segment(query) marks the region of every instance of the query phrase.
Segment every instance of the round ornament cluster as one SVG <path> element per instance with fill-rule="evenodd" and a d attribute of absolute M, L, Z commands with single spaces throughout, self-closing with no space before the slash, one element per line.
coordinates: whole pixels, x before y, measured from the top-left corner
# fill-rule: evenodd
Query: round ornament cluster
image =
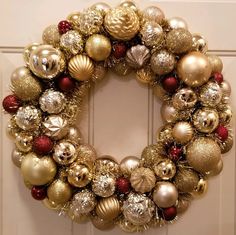
<path fill-rule="evenodd" d="M 46 27 L 42 35 L 42 42 L 29 44 L 24 50 L 23 55 L 25 65 L 16 69 L 11 76 L 11 94 L 4 98 L 2 104 L 5 111 L 11 115 L 7 130 L 15 145 L 12 155 L 12 161 L 21 171 L 25 184 L 31 191 L 32 198 L 42 201 L 44 206 L 59 213 L 63 212 L 75 222 L 79 223 L 90 219 L 95 227 L 102 230 L 111 229 L 116 225 L 126 232 L 136 232 L 145 230 L 151 227 L 158 227 L 175 220 L 188 209 L 193 198 L 204 195 L 207 190 L 207 179 L 218 174 L 223 170 L 223 160 L 222 155 L 230 150 L 233 144 L 233 138 L 231 128 L 232 110 L 229 104 L 231 87 L 222 74 L 223 66 L 221 59 L 217 56 L 208 54 L 208 43 L 204 37 L 189 31 L 186 21 L 178 17 L 166 18 L 163 11 L 157 6 L 150 6 L 143 10 L 138 9 L 135 3 L 129 0 L 125 0 L 118 6 L 112 9 L 107 3 L 97 3 L 81 12 L 76 12 L 57 23 Z M 83 100 L 91 86 L 104 78 L 109 69 L 120 76 L 125 76 L 133 71 L 138 82 L 153 88 L 153 93 L 162 101 L 161 114 L 164 124 L 158 132 L 156 142 L 145 147 L 139 156 L 127 156 L 119 163 L 109 155 L 97 156 L 96 150 L 90 144 L 84 143 L 79 129 L 75 126 L 77 116 L 81 113 Z"/>

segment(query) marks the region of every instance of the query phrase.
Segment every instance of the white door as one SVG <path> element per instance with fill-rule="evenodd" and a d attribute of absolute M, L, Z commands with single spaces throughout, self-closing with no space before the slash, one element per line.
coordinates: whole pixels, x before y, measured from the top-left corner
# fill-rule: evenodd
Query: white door
<path fill-rule="evenodd" d="M 142 149 L 149 143 L 155 140 L 155 132 L 161 125 L 161 120 L 159 112 L 160 105 L 149 90 L 135 81 L 130 74 L 130 79 L 124 80 L 118 78 L 112 74 L 93 90 L 88 105 L 89 116 L 94 118 L 87 119 L 88 114 L 84 114 L 84 119 L 80 124 L 85 139 L 95 146 L 99 154 L 110 154 L 118 160 L 128 155 L 140 156 Z M 80 234 L 87 235 L 111 233 L 115 235 L 125 234 L 117 228 L 113 231 L 103 232 L 96 229 L 89 223 L 79 225 L 47 209 L 31 198 L 29 191 L 24 187 L 19 170 L 11 162 L 11 151 L 14 144 L 7 138 L 5 133 L 8 117 L 1 112 L 0 169 L 0 235 L 73 235 Z M 20 0 L 1 0 L 0 15 L 0 83 L 1 99 L 10 93 L 9 82 L 11 73 L 13 69 L 23 64 L 21 53 L 24 46 L 32 42 L 37 42 L 41 40 L 41 34 L 44 28 L 52 23 L 56 23 L 65 18 L 71 12 L 80 10 L 93 4 L 96 0 L 44 0 L 38 1 Z M 215 0 L 171 1 L 156 1 L 140 0 L 136 3 L 142 8 L 149 5 L 158 5 L 163 9 L 167 17 L 180 16 L 186 19 L 190 27 L 191 32 L 199 32 L 208 39 L 210 51 L 220 56 L 224 63 L 224 76 L 230 82 L 233 89 L 232 104 L 235 109 L 236 95 L 235 89 L 236 85 L 235 75 L 236 71 L 236 33 L 235 29 L 236 15 L 236 1 Z M 210 181 L 208 194 L 200 200 L 195 200 L 187 212 L 174 224 L 160 229 L 149 230 L 144 234 L 175 235 L 232 235 L 236 234 L 235 218 L 236 204 L 235 157 L 235 147 L 224 156 L 224 169 L 222 174 Z M 109 0 L 108 3 L 113 6 L 117 5 L 119 0 Z"/>

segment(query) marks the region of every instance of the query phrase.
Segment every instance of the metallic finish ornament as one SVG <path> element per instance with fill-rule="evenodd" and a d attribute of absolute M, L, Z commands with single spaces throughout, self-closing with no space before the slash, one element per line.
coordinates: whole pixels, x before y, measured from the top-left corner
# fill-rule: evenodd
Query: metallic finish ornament
<path fill-rule="evenodd" d="M 68 133 L 66 137 L 66 139 L 67 139 L 71 142 L 77 144 L 81 144 L 82 142 L 82 135 L 80 131 L 77 127 L 78 126 L 72 125 L 74 126 L 70 126 L 68 129 Z"/>
<path fill-rule="evenodd" d="M 11 89 L 15 95 L 19 98 L 24 101 L 28 101 L 37 99 L 42 91 L 41 85 L 39 81 L 35 78 L 32 75 L 29 69 L 25 67 L 19 67 L 12 73 L 11 78 Z"/>
<path fill-rule="evenodd" d="M 233 146 L 234 142 L 232 134 L 230 134 L 227 139 L 228 140 L 224 141 L 220 146 L 222 155 L 223 154 L 226 153 L 231 150 L 231 149 Z"/>
<path fill-rule="evenodd" d="M 223 161 L 221 158 L 220 160 L 216 166 L 213 168 L 215 169 L 213 169 L 209 172 L 207 172 L 206 176 L 209 177 L 211 177 L 219 175 L 223 169 Z"/>
<path fill-rule="evenodd" d="M 198 34 L 194 33 L 196 34 L 192 34 L 192 50 L 201 52 L 202 53 L 206 53 L 208 49 L 208 43 L 207 41 L 202 35 Z"/>
<path fill-rule="evenodd" d="M 139 24 L 139 19 L 137 15 L 131 8 L 125 7 L 120 7 L 110 10 L 106 15 L 104 21 L 104 25 L 107 31 L 110 35 L 116 39 L 127 41 L 131 39 L 138 33 L 140 25 Z"/>
<path fill-rule="evenodd" d="M 70 142 L 65 140 L 61 140 L 61 141 L 57 143 L 54 147 L 53 152 L 53 158 L 58 164 L 63 165 L 68 165 L 75 161 L 75 160 L 77 157 L 76 147 L 71 143 Z"/>
<path fill-rule="evenodd" d="M 69 30 L 69 31 L 62 35 L 60 39 L 60 47 L 69 55 L 75 55 L 79 53 L 83 52 L 83 43 L 84 45 L 83 39 L 79 32 L 75 30 Z"/>
<path fill-rule="evenodd" d="M 75 162 L 74 163 L 70 165 L 68 172 L 68 182 L 72 185 L 76 187 L 82 188 L 83 187 L 89 184 L 92 179 L 92 174 L 87 166 L 83 165 L 84 164 L 79 164 Z"/>
<path fill-rule="evenodd" d="M 218 115 L 219 113 L 220 122 L 225 124 L 229 124 L 232 118 L 233 114 L 232 109 L 230 105 L 221 105 L 219 106 L 218 107 Z"/>
<path fill-rule="evenodd" d="M 22 160 L 23 160 L 25 156 L 23 152 L 19 151 L 18 149 L 14 149 L 12 152 L 11 157 L 12 161 L 16 167 L 17 166 L 19 169 L 21 166 Z"/>
<path fill-rule="evenodd" d="M 88 56 L 82 55 L 77 55 L 73 57 L 72 57 L 69 62 L 68 67 L 69 72 L 72 77 L 79 81 L 83 81 L 88 80 L 92 77 L 94 70 L 94 65 L 92 61 Z"/>
<path fill-rule="evenodd" d="M 199 109 L 194 113 L 193 118 L 193 123 L 197 130 L 204 133 L 212 133 L 217 127 L 219 123 L 219 116 L 217 111 L 213 109 L 207 108 L 201 108 L 203 109 Z"/>
<path fill-rule="evenodd" d="M 210 77 L 212 71 L 210 63 L 205 55 L 199 52 L 190 52 L 181 58 L 177 65 L 177 71 L 178 75 L 183 81 L 185 83 L 189 86 L 194 87 L 198 87 L 202 85 L 208 81 Z"/>
<path fill-rule="evenodd" d="M 101 197 L 109 197 L 114 194 L 115 190 L 115 188 L 116 180 L 114 176 L 110 174 L 106 174 L 105 173 L 101 174 L 96 174 L 92 182 L 92 189 L 95 194 Z"/>
<path fill-rule="evenodd" d="M 152 54 L 150 62 L 151 62 L 151 67 L 154 73 L 158 74 L 159 75 L 163 75 L 171 72 L 174 68 L 176 62 L 175 59 L 174 55 L 166 50 L 161 50 Z"/>
<path fill-rule="evenodd" d="M 107 37 L 101 34 L 94 34 L 88 38 L 86 42 L 85 48 L 86 52 L 90 58 L 91 57 L 93 60 L 98 61 L 103 61 L 109 57 L 111 53 L 111 48 L 112 50 L 110 39 Z"/>
<path fill-rule="evenodd" d="M 21 129 L 26 130 L 32 131 L 38 129 L 40 125 L 41 121 L 41 113 L 38 109 L 33 106 L 22 106 L 24 107 L 20 107 L 17 112 L 15 117 L 16 123 Z"/>
<path fill-rule="evenodd" d="M 162 119 L 164 122 L 173 123 L 177 121 L 179 116 L 178 115 L 178 110 L 171 104 L 167 102 L 163 102 L 161 108 L 161 115 Z"/>
<path fill-rule="evenodd" d="M 63 208 L 62 207 L 61 205 L 57 205 L 55 202 L 51 201 L 47 198 L 45 198 L 42 202 L 43 205 L 47 208 L 51 210 L 53 210 L 57 211 Z"/>
<path fill-rule="evenodd" d="M 192 45 L 192 36 L 190 32 L 186 29 L 180 28 L 176 29 L 174 29 L 170 31 L 167 35 L 166 40 L 166 45 L 167 49 L 174 53 L 180 54 L 183 53 L 187 52 L 191 49 Z"/>
<path fill-rule="evenodd" d="M 135 225 L 126 219 L 124 218 L 123 218 L 119 220 L 118 223 L 118 227 L 123 231 L 127 233 L 131 233 L 138 232 L 139 227 L 143 226 L 141 225 Z"/>
<path fill-rule="evenodd" d="M 157 182 L 157 183 L 153 193 L 153 200 L 157 206 L 163 208 L 167 208 L 172 206 L 175 205 L 178 198 L 178 191 L 174 185 L 173 183 L 162 181 Z"/>
<path fill-rule="evenodd" d="M 186 158 L 188 162 L 188 164 L 192 167 L 197 171 L 201 173 L 205 173 L 211 171 L 217 165 L 221 158 L 221 150 L 218 144 L 213 140 L 207 137 L 198 137 L 198 138 L 191 142 L 187 147 Z"/>
<path fill-rule="evenodd" d="M 91 9 L 97 10 L 97 11 L 101 12 L 102 15 L 105 16 L 111 8 L 107 3 L 103 2 L 98 2 L 91 6 Z"/>
<path fill-rule="evenodd" d="M 183 19 L 179 17 L 173 17 L 169 19 L 168 18 L 168 23 L 170 28 L 173 29 L 180 29 L 178 28 L 186 29 L 187 31 L 188 27 L 187 22 Z"/>
<path fill-rule="evenodd" d="M 124 158 L 123 158 L 120 163 L 120 169 L 123 175 L 129 177 L 130 177 L 131 173 L 140 166 L 140 159 L 138 157 L 132 156 L 128 156 Z"/>
<path fill-rule="evenodd" d="M 194 134 L 192 126 L 187 122 L 182 122 L 184 121 L 180 122 L 179 122 L 174 125 L 172 133 L 173 136 L 176 141 L 181 144 L 185 144 L 189 142 L 193 137 Z"/>
<path fill-rule="evenodd" d="M 137 45 L 132 47 L 127 51 L 126 56 L 126 60 L 129 66 L 135 69 L 139 69 L 146 65 L 147 64 L 149 60 L 151 55 L 150 56 L 150 51 L 146 46 L 142 45 Z"/>
<path fill-rule="evenodd" d="M 92 76 L 91 80 L 95 83 L 99 82 L 104 79 L 107 73 L 107 68 L 105 68 L 103 63 L 97 63 L 96 65 L 95 63 L 94 72 Z"/>
<path fill-rule="evenodd" d="M 214 107 L 221 102 L 222 96 L 222 92 L 220 87 L 217 83 L 213 82 L 209 82 L 202 87 L 201 88 L 199 96 L 199 100 L 200 100 L 203 106 L 207 106 Z"/>
<path fill-rule="evenodd" d="M 120 76 L 125 76 L 131 73 L 132 72 L 132 68 L 128 65 L 127 61 L 125 60 L 126 59 L 122 60 L 117 63 L 111 68 L 113 72 Z"/>
<path fill-rule="evenodd" d="M 67 214 L 72 221 L 76 223 L 80 223 L 79 224 L 87 222 L 89 218 L 89 214 L 83 214 L 78 212 L 80 211 L 75 210 L 71 204 L 70 203 L 68 210 L 67 209 Z"/>
<path fill-rule="evenodd" d="M 96 159 L 95 164 L 95 171 L 100 174 L 101 173 L 107 173 L 117 176 L 121 175 L 120 174 L 120 169 L 119 165 L 112 156 L 105 155 Z"/>
<path fill-rule="evenodd" d="M 26 188 L 30 190 L 32 189 L 33 185 L 28 182 L 27 180 L 23 179 L 23 182 Z"/>
<path fill-rule="evenodd" d="M 67 16 L 67 20 L 69 21 L 72 26 L 73 29 L 79 31 L 79 18 L 81 13 L 79 12 L 73 12 Z"/>
<path fill-rule="evenodd" d="M 28 182 L 33 185 L 44 185 L 52 181 L 56 174 L 57 170 L 56 164 L 55 163 L 52 159 L 51 157 L 47 156 L 40 157 L 40 158 L 35 154 L 31 152 L 26 155 L 22 161 L 21 166 L 21 172 L 23 176 L 24 180 Z"/>
<path fill-rule="evenodd" d="M 156 178 L 154 172 L 148 168 L 142 167 L 138 168 L 136 168 L 131 174 L 130 181 L 131 185 L 134 189 L 135 191 L 143 193 L 150 192 L 154 187 L 156 182 Z"/>
<path fill-rule="evenodd" d="M 24 48 L 23 52 L 23 56 L 24 62 L 25 62 L 28 67 L 29 65 L 29 59 L 32 52 L 33 51 L 39 47 L 37 46 L 41 46 L 40 45 L 39 43 L 33 43 L 31 44 L 30 44 Z"/>
<path fill-rule="evenodd" d="M 156 97 L 161 101 L 165 101 L 169 98 L 168 95 L 168 94 L 164 89 L 162 85 L 158 83 L 159 84 L 155 84 L 155 86 L 153 88 L 153 92 Z"/>
<path fill-rule="evenodd" d="M 51 183 L 47 190 L 47 195 L 49 200 L 52 201 L 57 204 L 64 204 L 70 200 L 72 196 L 72 190 L 69 184 L 59 179 L 57 179 Z"/>
<path fill-rule="evenodd" d="M 179 196 L 178 200 L 177 209 L 177 213 L 180 214 L 184 213 L 189 207 L 191 204 L 191 202 L 192 198 L 190 194 L 184 194 L 180 196 Z"/>
<path fill-rule="evenodd" d="M 193 192 L 192 195 L 195 197 L 199 198 L 204 196 L 207 192 L 208 188 L 208 184 L 207 180 L 204 179 L 200 179 L 196 188 Z"/>
<path fill-rule="evenodd" d="M 173 126 L 170 124 L 166 124 L 168 125 L 163 126 L 158 130 L 157 135 L 157 140 L 164 141 L 173 141 L 173 136 L 172 134 L 173 130 Z"/>
<path fill-rule="evenodd" d="M 198 175 L 194 170 L 185 168 L 179 168 L 176 174 L 174 179 L 174 183 L 178 190 L 183 193 L 190 193 L 195 189 L 197 185 L 199 180 L 199 176 Z"/>
<path fill-rule="evenodd" d="M 32 148 L 33 136 L 28 133 L 24 132 L 20 132 L 17 136 L 15 140 L 15 143 L 18 150 L 25 153 L 30 152 Z"/>
<path fill-rule="evenodd" d="M 46 117 L 42 124 L 44 130 L 44 134 L 50 137 L 51 137 L 56 140 L 61 139 L 67 135 L 68 131 L 68 125 L 67 121 L 60 116 L 58 115 L 51 115 L 47 117 Z"/>
<path fill-rule="evenodd" d="M 15 121 L 15 116 L 13 116 L 9 121 L 7 125 L 6 131 L 7 135 L 7 136 L 13 140 L 15 140 L 18 134 L 22 131 L 18 126 Z"/>
<path fill-rule="evenodd" d="M 165 18 L 164 12 L 159 8 L 155 6 L 150 6 L 146 8 L 145 8 L 142 13 L 142 17 L 144 21 L 149 22 L 161 23 Z"/>
<path fill-rule="evenodd" d="M 155 206 L 153 202 L 148 197 L 143 194 L 134 193 L 130 193 L 127 198 L 125 202 L 124 200 L 123 207 L 123 214 L 124 216 L 127 220 L 135 225 L 143 225 L 147 223 L 151 220 L 154 215 L 155 210 Z"/>
<path fill-rule="evenodd" d="M 227 96 L 228 98 L 231 94 L 231 87 L 229 83 L 230 82 L 228 82 L 224 80 L 220 85 L 221 91 L 222 89 L 223 96 Z"/>
<path fill-rule="evenodd" d="M 189 88 L 183 88 L 179 90 L 178 90 L 176 94 L 174 95 L 172 99 L 173 105 L 177 110 L 185 110 L 194 107 L 197 101 L 197 96 L 193 90 Z"/>
<path fill-rule="evenodd" d="M 117 196 L 110 196 L 112 197 L 103 198 L 98 201 L 97 205 L 95 210 L 98 217 L 102 219 L 107 221 L 111 221 L 114 219 L 118 217 L 121 212 L 121 210 L 119 200 L 115 197 Z"/>
<path fill-rule="evenodd" d="M 60 41 L 60 34 L 58 28 L 58 26 L 56 25 L 51 25 L 49 26 L 43 31 L 42 38 L 44 44 L 52 45 L 54 47 L 59 47 Z"/>
<path fill-rule="evenodd" d="M 32 72 L 37 76 L 44 79 L 51 79 L 57 76 L 64 71 L 66 64 L 65 58 L 63 54 L 60 50 L 56 49 L 50 45 L 40 45 L 37 49 L 32 52 L 30 58 L 29 63 L 29 67 Z"/>
<path fill-rule="evenodd" d="M 93 9 L 90 8 L 81 13 L 79 16 L 78 23 L 79 21 L 79 30 L 83 35 L 87 36 L 100 32 L 102 27 L 103 21 L 103 16 L 101 12 L 99 10 Z"/>
<path fill-rule="evenodd" d="M 157 177 L 162 180 L 169 180 L 173 178 L 175 176 L 176 172 L 176 167 L 174 163 L 169 159 L 162 159 L 164 160 L 160 160 L 154 167 L 154 171 Z"/>
<path fill-rule="evenodd" d="M 112 220 L 110 221 L 111 220 L 106 220 L 102 219 L 97 216 L 93 216 L 92 218 L 91 216 L 91 221 L 94 226 L 95 227 L 100 230 L 109 230 L 114 228 L 115 226 L 114 222 Z"/>
<path fill-rule="evenodd" d="M 222 61 L 218 56 L 214 55 L 208 55 L 207 57 L 212 69 L 212 74 L 217 73 L 215 72 L 219 72 L 221 73 L 223 69 L 223 63 Z"/>
<path fill-rule="evenodd" d="M 42 112 L 47 112 L 51 114 L 57 114 L 61 112 L 64 109 L 66 101 L 64 94 L 58 91 L 54 91 L 53 89 L 49 89 L 45 91 L 44 92 L 39 99 L 40 108 L 44 111 Z"/>
<path fill-rule="evenodd" d="M 154 46 L 159 48 L 160 46 L 164 41 L 164 35 L 162 27 L 157 23 L 152 21 L 153 22 L 149 22 L 149 21 L 142 25 L 140 32 L 143 43 L 147 46 L 154 47 Z"/>
<path fill-rule="evenodd" d="M 137 69 L 136 75 L 136 79 L 140 82 L 144 84 L 153 84 L 156 76 L 155 75 L 149 66 L 147 67 L 142 68 L 138 70 Z"/>

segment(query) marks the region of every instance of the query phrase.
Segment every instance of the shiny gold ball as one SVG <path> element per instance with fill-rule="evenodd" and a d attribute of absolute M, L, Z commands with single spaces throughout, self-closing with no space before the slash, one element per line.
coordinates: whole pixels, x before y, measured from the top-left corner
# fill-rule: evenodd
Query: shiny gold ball
<path fill-rule="evenodd" d="M 208 177 L 211 177 L 219 175 L 223 169 L 223 161 L 221 158 L 220 160 L 214 168 L 215 169 L 213 169 L 210 171 L 206 173 L 207 178 Z"/>
<path fill-rule="evenodd" d="M 18 126 L 16 123 L 14 116 L 12 116 L 14 117 L 10 119 L 7 125 L 6 130 L 7 135 L 10 139 L 15 140 L 18 134 L 22 131 Z"/>
<path fill-rule="evenodd" d="M 173 123 L 171 122 L 176 122 L 178 119 L 178 111 L 172 104 L 165 102 L 164 101 L 161 107 L 161 116 L 164 122 Z"/>
<path fill-rule="evenodd" d="M 17 136 L 15 140 L 15 142 L 17 149 L 21 151 L 22 152 L 26 153 L 30 151 L 31 151 L 32 147 L 33 136 L 28 133 L 24 132 L 20 132 Z"/>
<path fill-rule="evenodd" d="M 100 12 L 101 12 L 102 15 L 105 16 L 111 8 L 107 3 L 103 2 L 98 2 L 91 6 L 91 9 L 94 9 Z"/>
<path fill-rule="evenodd" d="M 15 148 L 12 152 L 11 157 L 12 161 L 16 167 L 17 166 L 19 169 L 21 166 L 22 160 L 23 160 L 25 155 L 23 155 L 25 154 L 16 149 Z"/>
<path fill-rule="evenodd" d="M 120 4 L 118 5 L 121 7 L 130 8 L 137 13 L 138 10 L 136 5 L 133 0 L 122 0 Z"/>
<path fill-rule="evenodd" d="M 177 72 L 180 78 L 184 82 L 189 86 L 194 87 L 198 87 L 202 85 L 207 82 L 210 77 L 211 73 L 211 66 L 209 62 L 207 57 L 203 54 L 199 52 L 190 52 L 180 59 L 180 60 L 177 65 Z"/>
<path fill-rule="evenodd" d="M 202 35 L 198 34 L 193 34 L 192 37 L 192 50 L 201 52 L 202 53 L 206 53 L 208 49 L 208 43 L 207 41 Z"/>
<path fill-rule="evenodd" d="M 203 179 L 200 179 L 196 188 L 192 193 L 193 196 L 197 198 L 203 197 L 207 192 L 208 188 L 208 184 L 207 180 Z"/>
<path fill-rule="evenodd" d="M 229 83 L 229 81 L 228 83 L 225 79 L 220 85 L 221 91 L 222 89 L 223 96 L 225 96 L 229 97 L 231 94 L 231 87 Z"/>
<path fill-rule="evenodd" d="M 57 211 L 61 209 L 62 207 L 62 206 L 55 203 L 56 202 L 51 201 L 47 198 L 45 198 L 42 202 L 43 205 L 47 208 L 51 210 L 53 210 Z"/>
<path fill-rule="evenodd" d="M 29 65 L 29 59 L 31 54 L 34 50 L 38 48 L 39 45 L 40 47 L 40 44 L 38 43 L 33 43 L 31 44 L 30 44 L 24 48 L 23 52 L 23 56 L 24 62 L 25 62 L 28 67 Z"/>
<path fill-rule="evenodd" d="M 150 6 L 146 8 L 145 8 L 142 13 L 142 17 L 145 22 L 151 22 L 153 21 L 159 24 L 160 23 L 164 20 L 165 16 L 163 11 L 159 8 L 155 6 Z"/>
<path fill-rule="evenodd" d="M 219 114 L 220 122 L 225 124 L 229 124 L 232 118 L 233 114 L 232 109 L 230 105 L 221 105 L 223 106 L 219 106 L 218 112 Z"/>
<path fill-rule="evenodd" d="M 179 17 L 173 17 L 169 19 L 168 18 L 168 23 L 170 28 L 173 29 L 180 29 L 178 28 L 188 29 L 188 27 L 187 22 L 183 19 Z"/>
<path fill-rule="evenodd" d="M 209 55 L 207 56 L 212 69 L 212 74 L 217 73 L 215 72 L 219 72 L 221 73 L 223 69 L 223 63 L 222 61 L 218 56 L 214 55 Z"/>
<path fill-rule="evenodd" d="M 95 227 L 100 230 L 108 230 L 113 229 L 115 225 L 113 221 L 107 220 L 102 219 L 97 216 L 93 216 L 91 219 L 91 221 L 94 226 Z"/>
<path fill-rule="evenodd" d="M 51 157 L 46 156 L 38 158 L 36 154 L 32 153 L 28 153 L 24 158 L 21 165 L 21 172 L 23 176 L 23 178 L 31 184 L 34 185 L 44 185 L 52 181 L 56 174 L 57 170 L 55 162 L 53 161 Z"/>
<path fill-rule="evenodd" d="M 139 167 L 140 163 L 140 159 L 138 157 L 132 156 L 128 156 L 124 158 L 123 158 L 120 163 L 120 169 L 122 173 L 123 175 L 124 173 L 124 175 L 129 177 L 134 170 Z"/>
<path fill-rule="evenodd" d="M 109 57 L 109 56 L 111 52 L 111 43 L 109 39 L 103 35 L 99 34 L 94 34 L 88 38 L 86 42 L 85 48 L 87 55 L 96 61 L 102 61 Z"/>
<path fill-rule="evenodd" d="M 51 25 L 47 27 L 43 32 L 42 39 L 43 39 L 43 43 L 45 44 L 52 45 L 54 47 L 59 47 L 60 41 L 60 34 L 58 28 L 58 26 L 56 25 Z"/>
<path fill-rule="evenodd" d="M 189 142 L 193 137 L 193 129 L 191 125 L 187 122 L 179 122 L 175 124 L 173 128 L 172 134 L 174 138 L 178 143 L 185 144 Z"/>
<path fill-rule="evenodd" d="M 79 18 L 81 13 L 79 12 L 74 12 L 72 13 L 67 16 L 67 20 L 72 24 L 74 30 L 80 31 L 79 30 Z"/>
<path fill-rule="evenodd" d="M 151 84 L 153 83 L 155 79 L 155 75 L 151 69 L 150 67 L 146 67 L 145 65 L 145 67 L 138 70 L 137 69 L 136 75 L 136 79 L 140 82 L 144 84 Z"/>
<path fill-rule="evenodd" d="M 165 180 L 169 180 L 173 178 L 175 176 L 176 172 L 176 167 L 174 163 L 169 159 L 162 159 L 164 160 L 160 160 L 154 167 L 154 171 L 156 175 L 159 179 Z"/>
<path fill-rule="evenodd" d="M 219 145 L 213 140 L 207 137 L 199 137 L 190 143 L 187 147 L 186 159 L 187 159 L 189 165 L 195 169 L 193 170 L 195 170 L 201 173 L 205 173 L 211 171 L 217 165 L 221 158 L 221 151 Z"/>
<path fill-rule="evenodd" d="M 69 72 L 72 77 L 79 81 L 83 81 L 88 80 L 92 77 L 94 70 L 94 66 L 92 61 L 88 56 L 82 55 L 77 55 L 73 57 L 72 57 L 69 62 L 68 67 Z"/>

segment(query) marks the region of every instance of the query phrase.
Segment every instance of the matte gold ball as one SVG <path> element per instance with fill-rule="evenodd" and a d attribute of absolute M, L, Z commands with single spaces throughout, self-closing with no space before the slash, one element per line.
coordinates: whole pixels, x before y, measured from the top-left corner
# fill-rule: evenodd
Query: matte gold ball
<path fill-rule="evenodd" d="M 187 122 L 177 122 L 173 128 L 172 134 L 174 138 L 178 143 L 185 144 L 189 142 L 192 139 L 193 135 L 193 129 L 191 125 Z"/>
<path fill-rule="evenodd" d="M 209 55 L 207 56 L 210 64 L 212 68 L 212 74 L 217 73 L 215 72 L 219 72 L 221 73 L 223 69 L 223 63 L 221 59 L 219 59 L 221 58 L 215 55 Z"/>
<path fill-rule="evenodd" d="M 44 43 L 44 44 L 48 44 L 53 46 L 55 47 L 59 47 L 60 41 L 60 36 L 61 36 L 59 32 L 58 27 L 57 25 L 51 25 L 47 27 L 43 32 L 42 38 Z"/>
<path fill-rule="evenodd" d="M 214 168 L 215 169 L 212 169 L 209 173 L 208 171 L 206 175 L 209 177 L 215 176 L 220 174 L 223 169 L 223 161 L 221 158 L 220 160 Z"/>

